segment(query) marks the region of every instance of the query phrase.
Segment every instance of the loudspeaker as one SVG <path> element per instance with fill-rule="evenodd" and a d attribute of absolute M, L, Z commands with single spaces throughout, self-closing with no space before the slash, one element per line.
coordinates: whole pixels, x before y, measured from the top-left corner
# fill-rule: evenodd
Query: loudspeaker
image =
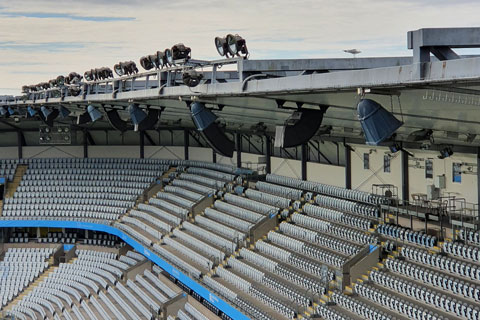
<path fill-rule="evenodd" d="M 303 109 L 294 113 L 290 119 L 294 124 L 290 125 L 288 124 L 284 126 L 276 126 L 275 147 L 281 147 L 285 148 L 298 146 L 307 142 L 313 137 L 320 127 L 323 119 L 323 116 L 329 106 L 321 106 L 321 110 Z"/>
<path fill-rule="evenodd" d="M 218 117 L 213 112 L 206 108 L 204 104 L 199 102 L 196 102 L 191 105 L 191 110 L 192 118 L 197 129 L 214 151 L 224 156 L 232 158 L 235 147 L 235 143 L 227 137 L 225 133 L 215 121 Z"/>
<path fill-rule="evenodd" d="M 48 114 L 48 115 L 46 118 L 43 112 L 38 112 L 38 114 L 43 122 L 48 126 L 51 127 L 53 127 L 53 123 L 54 119 L 58 117 L 59 113 L 60 112 L 56 109 L 52 109 Z"/>
<path fill-rule="evenodd" d="M 358 103 L 357 108 L 358 118 L 361 124 L 366 140 L 366 144 L 371 145 L 378 145 L 383 141 L 392 136 L 393 134 L 403 123 L 394 117 L 390 112 L 385 109 L 378 103 L 370 99 L 363 99 Z"/>
<path fill-rule="evenodd" d="M 113 109 L 106 112 L 107 117 L 111 125 L 116 129 L 122 132 L 133 129 L 131 125 L 130 127 L 128 122 L 121 119 L 116 109 Z"/>

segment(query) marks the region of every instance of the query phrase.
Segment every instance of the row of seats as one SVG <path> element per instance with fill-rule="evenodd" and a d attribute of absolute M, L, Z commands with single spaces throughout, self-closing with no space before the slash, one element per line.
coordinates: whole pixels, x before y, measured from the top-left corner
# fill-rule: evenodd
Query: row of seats
<path fill-rule="evenodd" d="M 372 220 L 362 217 L 340 211 L 311 204 L 308 203 L 303 206 L 303 212 L 310 216 L 318 217 L 319 218 L 341 223 L 347 225 L 357 228 L 357 229 L 368 230 L 373 226 Z"/>
<path fill-rule="evenodd" d="M 363 244 L 375 244 L 379 241 L 377 237 L 366 233 L 365 232 L 335 224 L 330 222 L 300 214 L 295 212 L 291 217 L 292 221 L 301 226 L 303 226 L 322 232 L 337 236 L 342 239 L 346 239 L 356 243 Z"/>
<path fill-rule="evenodd" d="M 295 309 L 294 309 L 287 304 L 281 301 L 277 298 L 271 297 L 268 293 L 263 290 L 256 287 L 250 282 L 238 276 L 230 271 L 226 269 L 222 266 L 221 266 L 216 269 L 216 274 L 226 281 L 242 291 L 261 301 L 262 302 L 289 319 L 293 319 L 296 315 Z"/>
<path fill-rule="evenodd" d="M 316 232 L 293 224 L 286 222 L 282 222 L 279 226 L 280 231 L 287 235 L 289 235 L 298 239 L 302 239 L 329 249 L 347 256 L 352 256 L 358 253 L 362 250 L 362 246 L 331 236 Z"/>
<path fill-rule="evenodd" d="M 411 230 L 397 225 L 387 224 L 379 224 L 376 231 L 381 234 L 404 241 L 409 241 L 407 242 L 413 243 L 420 246 L 429 247 L 434 247 L 437 243 L 437 238 L 434 236 L 428 235 L 424 233 L 416 231 Z"/>
<path fill-rule="evenodd" d="M 475 231 L 471 230 L 461 229 L 458 234 L 459 239 L 462 240 L 466 241 L 471 242 L 477 245 L 480 245 L 480 231 Z"/>
<path fill-rule="evenodd" d="M 461 261 L 457 259 L 442 255 L 436 254 L 432 254 L 428 251 L 416 248 L 406 246 L 400 247 L 400 255 L 410 260 L 426 265 L 437 268 L 444 271 L 472 279 L 480 281 L 480 267 L 476 264 Z"/>
<path fill-rule="evenodd" d="M 332 270 L 329 269 L 326 265 L 315 262 L 300 255 L 286 250 L 273 245 L 262 240 L 260 240 L 255 243 L 255 248 L 261 253 L 302 270 L 319 277 L 320 279 L 324 279 L 328 281 L 336 279 Z"/>
<path fill-rule="evenodd" d="M 295 188 L 306 190 L 339 198 L 343 198 L 366 203 L 377 205 L 384 201 L 384 197 L 376 195 L 361 191 L 348 189 L 330 185 L 324 184 L 318 182 L 306 181 L 299 179 L 292 178 L 273 174 L 267 174 L 266 179 L 267 182 L 283 185 Z"/>
<path fill-rule="evenodd" d="M 296 200 L 301 200 L 303 193 L 303 191 L 299 189 L 291 188 L 278 185 L 262 181 L 258 181 L 255 185 L 255 188 L 263 192 L 264 192 L 279 196 L 284 198 Z"/>
<path fill-rule="evenodd" d="M 121 187 L 117 187 L 113 189 L 109 190 L 109 192 L 105 194 L 105 187 L 79 186 L 54 185 L 44 186 L 22 186 L 22 185 L 17 188 L 17 191 L 22 192 L 65 192 L 74 193 L 78 195 L 77 197 L 96 198 L 100 198 L 120 200 L 134 200 L 137 196 L 143 192 L 143 189 L 127 188 Z M 127 199 L 115 198 L 120 195 L 120 197 L 124 195 L 128 197 Z"/>
<path fill-rule="evenodd" d="M 233 194 L 228 193 L 224 195 L 225 201 L 234 205 L 263 214 L 264 215 L 268 215 L 277 214 L 280 210 L 280 208 L 260 202 L 256 201 L 243 197 L 238 196 Z"/>
<path fill-rule="evenodd" d="M 461 257 L 461 258 L 471 260 L 475 262 L 480 262 L 480 247 L 464 244 L 457 242 L 445 241 L 442 246 L 442 250 L 446 253 Z"/>
<path fill-rule="evenodd" d="M 255 211 L 250 210 L 239 207 L 236 205 L 231 204 L 220 200 L 216 200 L 214 203 L 214 207 L 218 210 L 240 218 L 244 220 L 248 221 L 252 223 L 256 223 L 260 221 L 265 216 Z"/>
<path fill-rule="evenodd" d="M 332 251 L 326 250 L 322 248 L 314 246 L 310 244 L 288 236 L 272 231 L 270 231 L 267 236 L 268 240 L 272 243 L 282 247 L 290 250 L 296 253 L 300 253 L 308 257 L 312 258 L 325 264 L 328 264 L 337 267 L 342 267 L 347 260 L 347 258 Z"/>
<path fill-rule="evenodd" d="M 112 176 L 114 175 L 119 177 L 124 178 L 124 176 L 134 176 L 143 177 L 141 176 L 158 177 L 163 174 L 164 170 L 168 170 L 168 167 L 154 167 L 154 169 L 149 169 L 143 168 L 139 170 L 125 169 L 121 170 L 115 169 L 105 169 L 83 168 L 57 168 L 41 169 L 29 168 L 26 173 L 32 175 L 74 175 L 74 176 L 87 174 L 91 175 L 108 176 Z"/>
<path fill-rule="evenodd" d="M 142 203 L 141 202 L 138 206 L 138 210 L 149 213 L 150 214 L 174 225 L 179 225 L 182 221 L 182 219 L 175 215 L 165 210 L 163 210 L 156 206 Z"/>
<path fill-rule="evenodd" d="M 328 207 L 357 214 L 371 218 L 375 218 L 379 217 L 379 210 L 377 206 L 370 205 L 357 202 L 340 198 L 331 197 L 331 196 L 318 195 L 314 197 L 315 203 L 321 206 Z"/>
<path fill-rule="evenodd" d="M 289 208 L 291 204 L 292 203 L 290 199 L 267 193 L 253 189 L 250 188 L 245 191 L 245 195 L 246 197 L 256 201 L 268 204 L 275 207 L 282 208 Z"/>
<path fill-rule="evenodd" d="M 269 275 L 253 267 L 234 257 L 232 257 L 227 260 L 228 265 L 234 270 L 248 277 L 257 282 L 262 284 L 297 304 L 303 306 L 307 307 L 312 304 L 312 300 L 302 293 L 295 289 L 291 286 L 285 284 L 284 282 L 277 278 Z"/>

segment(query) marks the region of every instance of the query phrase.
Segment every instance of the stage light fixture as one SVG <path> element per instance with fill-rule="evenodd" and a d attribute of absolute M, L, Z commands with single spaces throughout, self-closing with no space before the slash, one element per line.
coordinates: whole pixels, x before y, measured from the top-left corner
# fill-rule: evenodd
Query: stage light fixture
<path fill-rule="evenodd" d="M 403 123 L 397 119 L 388 111 L 375 101 L 370 99 L 362 99 L 357 106 L 357 110 L 358 118 L 361 124 L 366 140 L 366 144 L 371 145 L 378 145 L 383 141 L 391 137 L 393 134 Z"/>
<path fill-rule="evenodd" d="M 88 71 L 87 71 L 84 73 L 84 77 L 86 81 L 93 81 L 94 79 L 94 71 L 93 69 Z"/>
<path fill-rule="evenodd" d="M 450 147 L 446 147 L 441 150 L 440 151 L 440 155 L 437 157 L 440 159 L 444 159 L 449 157 L 453 155 L 453 151 Z"/>
<path fill-rule="evenodd" d="M 120 62 L 114 65 L 114 67 L 115 73 L 119 76 L 130 75 L 138 73 L 138 69 L 136 66 L 135 62 L 131 61 L 127 61 L 123 62 Z"/>
<path fill-rule="evenodd" d="M 173 60 L 178 60 L 183 59 L 187 60 L 190 59 L 191 55 L 191 49 L 190 47 L 186 47 L 183 43 L 179 43 L 171 47 L 172 56 Z"/>
<path fill-rule="evenodd" d="M 225 56 L 228 58 L 229 56 L 228 45 L 225 37 L 216 37 L 215 40 L 215 44 L 217 51 L 218 52 L 220 56 Z"/>
<path fill-rule="evenodd" d="M 163 61 L 160 61 L 159 56 L 158 58 L 158 53 L 151 55 L 148 56 L 149 61 L 153 64 L 153 66 L 157 69 L 161 68 L 163 64 Z"/>
<path fill-rule="evenodd" d="M 232 56 L 243 54 L 245 56 L 249 55 L 248 54 L 248 50 L 246 46 L 246 40 L 237 34 L 233 35 L 234 34 L 230 34 L 226 36 L 227 48 L 229 52 Z"/>
<path fill-rule="evenodd" d="M 129 105 L 128 109 L 130 116 L 131 120 L 135 127 L 134 130 L 138 132 L 138 127 L 141 122 L 147 118 L 147 114 L 140 108 L 139 108 L 138 104 L 133 103 Z"/>
<path fill-rule="evenodd" d="M 165 58 L 166 63 L 170 66 L 172 66 L 174 65 L 174 61 L 173 56 L 171 49 L 168 49 L 168 48 L 164 50 Z"/>
<path fill-rule="evenodd" d="M 60 75 L 56 78 L 56 82 L 57 86 L 63 86 L 65 83 L 65 77 L 61 75 Z"/>
<path fill-rule="evenodd" d="M 49 88 L 53 88 L 57 86 L 57 84 L 56 79 L 52 79 L 48 81 L 49 87 Z"/>
<path fill-rule="evenodd" d="M 64 80 L 66 84 L 77 84 L 81 81 L 82 77 L 82 76 L 75 72 L 71 72 L 66 78 L 65 76 L 65 80 Z"/>
<path fill-rule="evenodd" d="M 88 113 L 90 117 L 92 122 L 94 122 L 100 119 L 102 116 L 101 112 L 96 108 L 92 105 L 88 105 L 87 110 Z"/>
<path fill-rule="evenodd" d="M 68 88 L 68 94 L 71 96 L 78 96 L 80 94 L 81 90 L 82 89 L 78 86 L 71 86 L 69 87 Z"/>
<path fill-rule="evenodd" d="M 10 115 L 14 115 L 15 113 L 15 111 L 10 105 L 7 109 L 7 110 L 9 114 Z"/>
<path fill-rule="evenodd" d="M 402 148 L 400 144 L 396 143 L 395 143 L 389 146 L 389 148 L 391 153 L 395 153 L 402 150 Z"/>
<path fill-rule="evenodd" d="M 6 109 L 3 105 L 1 108 L 0 106 L 0 116 L 7 116 L 8 114 L 8 112 L 7 107 Z"/>
<path fill-rule="evenodd" d="M 149 56 L 144 56 L 140 58 L 140 64 L 146 71 L 151 70 L 154 66 L 154 65 Z"/>
<path fill-rule="evenodd" d="M 33 106 L 28 106 L 27 109 L 28 114 L 30 117 L 34 117 L 37 113 L 37 110 L 32 107 Z"/>
<path fill-rule="evenodd" d="M 189 87 L 194 87 L 198 85 L 203 78 L 203 75 L 199 73 L 195 70 L 193 69 L 188 70 L 184 71 L 182 77 L 183 83 Z"/>
<path fill-rule="evenodd" d="M 50 127 L 54 126 L 53 125 L 53 121 L 58 117 L 59 113 L 58 109 L 54 108 L 50 109 L 45 106 L 40 107 L 41 113 L 39 114 L 42 121 Z"/>
<path fill-rule="evenodd" d="M 62 107 L 61 105 L 59 110 L 60 114 L 60 116 L 63 120 L 64 119 L 70 115 L 68 114 L 72 113 L 67 108 L 62 105 Z"/>

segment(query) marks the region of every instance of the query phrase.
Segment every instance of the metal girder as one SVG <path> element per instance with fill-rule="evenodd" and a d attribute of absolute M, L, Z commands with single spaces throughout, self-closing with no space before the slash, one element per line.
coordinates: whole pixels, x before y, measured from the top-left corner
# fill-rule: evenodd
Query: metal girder
<path fill-rule="evenodd" d="M 328 164 L 333 164 L 323 152 L 321 152 L 320 147 L 315 145 L 312 141 L 310 141 L 308 142 L 309 146 L 310 146 L 317 151 L 318 154 L 326 160 Z M 319 161 L 320 163 L 320 158 Z"/>
<path fill-rule="evenodd" d="M 149 142 L 152 146 L 156 146 L 156 144 L 150 135 L 147 131 L 141 131 L 144 133 L 145 137 Z"/>

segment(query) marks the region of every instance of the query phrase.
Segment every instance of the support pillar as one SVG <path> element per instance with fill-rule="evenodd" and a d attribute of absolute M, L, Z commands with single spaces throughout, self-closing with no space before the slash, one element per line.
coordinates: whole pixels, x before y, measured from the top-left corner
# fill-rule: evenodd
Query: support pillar
<path fill-rule="evenodd" d="M 267 135 L 266 138 L 266 148 L 265 146 L 266 152 L 266 173 L 269 174 L 271 173 L 271 137 Z"/>
<path fill-rule="evenodd" d="M 402 150 L 401 158 L 401 162 L 402 172 L 401 170 L 402 178 L 402 200 L 404 201 L 408 201 L 409 199 L 409 174 L 408 159 L 409 155 L 406 151 Z"/>
<path fill-rule="evenodd" d="M 351 189 L 352 187 L 351 168 L 351 147 L 344 143 L 345 147 L 345 188 L 347 189 Z"/>
<path fill-rule="evenodd" d="M 88 146 L 87 131 L 85 128 L 83 131 L 83 147 L 84 151 L 83 154 L 84 158 L 88 158 Z"/>
<path fill-rule="evenodd" d="M 184 132 L 184 160 L 189 160 L 189 130 L 185 129 Z"/>
<path fill-rule="evenodd" d="M 242 160 L 241 155 L 242 151 L 242 136 L 240 133 L 236 133 L 235 138 L 236 136 L 236 148 L 237 154 L 236 152 L 237 158 L 237 168 L 241 168 L 242 164 Z"/>
<path fill-rule="evenodd" d="M 307 143 L 301 144 L 301 179 L 303 180 L 307 180 L 307 168 L 308 148 Z"/>
<path fill-rule="evenodd" d="M 140 147 L 139 145 L 140 149 L 140 158 L 143 159 L 144 157 L 145 138 L 145 133 L 144 131 L 140 131 Z"/>
<path fill-rule="evenodd" d="M 22 159 L 23 157 L 23 140 L 22 133 L 19 129 L 17 132 L 17 137 L 18 155 L 18 159 Z"/>
<path fill-rule="evenodd" d="M 212 161 L 213 163 L 217 163 L 217 156 L 216 152 L 212 149 Z"/>

